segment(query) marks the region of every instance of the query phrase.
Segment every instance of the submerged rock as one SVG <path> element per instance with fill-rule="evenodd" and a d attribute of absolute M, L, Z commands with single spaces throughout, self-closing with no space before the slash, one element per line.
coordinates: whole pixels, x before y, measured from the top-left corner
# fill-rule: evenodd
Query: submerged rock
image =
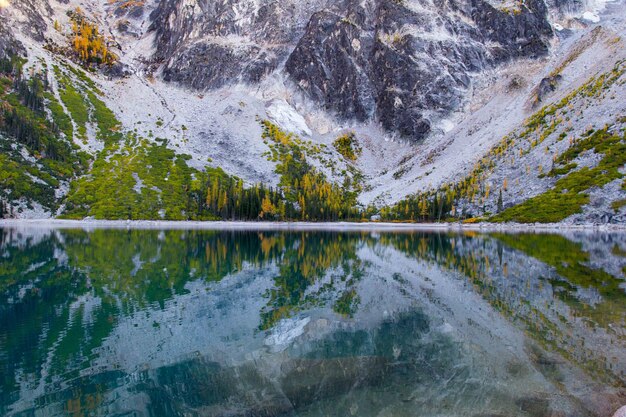
<path fill-rule="evenodd" d="M 547 417 L 551 416 L 549 405 L 549 401 L 545 398 L 539 397 L 524 397 L 515 401 L 519 408 L 526 413 L 534 417 Z"/>
<path fill-rule="evenodd" d="M 342 358 L 320 359 L 311 360 L 300 359 L 289 362 L 283 365 L 284 376 L 280 383 L 283 392 L 295 409 L 313 403 L 321 398 L 327 398 L 344 394 L 364 386 L 376 385 L 383 381 L 389 365 L 389 360 L 381 357 L 346 357 Z"/>

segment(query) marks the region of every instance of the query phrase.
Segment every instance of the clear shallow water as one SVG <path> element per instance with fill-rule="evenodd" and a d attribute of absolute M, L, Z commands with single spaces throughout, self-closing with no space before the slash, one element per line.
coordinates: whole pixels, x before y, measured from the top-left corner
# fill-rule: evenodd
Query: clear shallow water
<path fill-rule="evenodd" d="M 4 415 L 371 416 L 608 416 L 626 401 L 626 234 L 524 235 L 497 235 L 418 233 L 241 232 L 132 230 L 64 230 L 25 228 L 0 230 L 0 414 Z"/>

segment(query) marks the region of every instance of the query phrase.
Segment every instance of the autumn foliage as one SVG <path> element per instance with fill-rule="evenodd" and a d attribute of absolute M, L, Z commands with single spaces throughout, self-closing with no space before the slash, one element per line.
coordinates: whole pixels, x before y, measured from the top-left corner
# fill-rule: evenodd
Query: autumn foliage
<path fill-rule="evenodd" d="M 96 24 L 92 23 L 84 16 L 79 8 L 69 14 L 72 21 L 72 27 L 71 44 L 73 51 L 84 65 L 112 65 L 119 59 L 116 55 L 108 49 L 107 42 Z"/>

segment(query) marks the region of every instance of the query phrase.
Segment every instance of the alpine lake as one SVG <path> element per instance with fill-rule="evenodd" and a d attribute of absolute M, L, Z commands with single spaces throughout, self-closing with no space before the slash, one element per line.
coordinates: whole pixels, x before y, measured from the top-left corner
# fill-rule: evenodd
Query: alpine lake
<path fill-rule="evenodd" d="M 571 231 L 561 234 L 398 231 L 274 230 L 204 230 L 113 228 L 64 228 L 18 225 L 0 228 L 0 416 L 329 416 L 610 417 L 626 400 L 626 233 Z"/>

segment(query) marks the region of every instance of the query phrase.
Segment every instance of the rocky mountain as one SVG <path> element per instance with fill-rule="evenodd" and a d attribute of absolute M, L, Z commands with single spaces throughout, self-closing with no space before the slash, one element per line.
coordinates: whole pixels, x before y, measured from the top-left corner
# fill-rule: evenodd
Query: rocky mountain
<path fill-rule="evenodd" d="M 548 19 L 548 9 L 543 1 L 531 0 L 522 7 L 499 8 L 486 1 L 365 1 L 321 2 L 302 8 L 295 2 L 283 4 L 267 1 L 202 1 L 192 4 L 181 0 L 161 2 L 152 14 L 152 27 L 156 35 L 155 61 L 163 64 L 163 79 L 198 89 L 212 89 L 239 82 L 255 84 L 280 68 L 305 96 L 344 119 L 379 120 L 384 128 L 414 140 L 423 139 L 430 131 L 433 122 L 460 108 L 471 84 L 471 75 L 515 58 L 547 55 L 553 31 Z"/>
<path fill-rule="evenodd" d="M 190 205 L 170 203 L 189 198 L 165 189 L 180 158 L 188 169 L 179 186 L 204 196 L 214 169 L 241 179 L 246 188 L 256 184 L 277 188 L 294 216 L 314 220 L 317 216 L 302 209 L 301 199 L 322 198 L 326 201 L 303 205 L 344 217 L 356 210 L 367 216 L 389 206 L 382 214 L 398 218 L 401 207 L 412 220 L 426 210 L 429 218 L 490 216 L 551 190 L 563 174 L 545 175 L 568 149 L 576 146 L 585 132 L 606 128 L 620 136 L 624 125 L 623 37 L 626 18 L 623 1 L 577 0 L 344 0 L 340 1 L 198 0 L 107 1 L 11 0 L 0 8 L 0 54 L 8 61 L 19 55 L 27 60 L 5 72 L 1 99 L 5 102 L 3 155 L 16 166 L 2 181 L 4 216 L 137 217 L 141 205 L 153 207 L 151 217 L 192 218 Z M 594 191 L 604 202 L 577 207 L 571 221 L 618 221 L 620 207 L 607 218 L 612 204 L 626 198 L 619 173 L 611 182 L 611 191 Z M 42 79 L 41 110 L 28 107 L 26 94 L 16 94 L 17 78 L 29 79 L 36 75 Z M 106 209 L 111 188 L 102 177 L 118 176 L 129 194 L 125 208 Z M 26 120 L 48 125 L 50 140 L 26 138 L 23 133 Z M 295 160 L 304 163 L 293 168 L 316 179 L 307 191 L 283 167 Z M 601 94 L 574 95 L 598 78 L 606 81 Z M 534 115 L 551 108 L 553 113 L 531 132 L 527 127 Z M 600 162 L 600 150 L 582 156 L 580 167 Z M 165 164 L 164 173 L 128 165 L 143 158 L 147 167 Z M 63 161 L 47 162 L 57 147 L 68 148 Z M 153 163 L 157 146 L 168 150 L 167 162 Z M 435 216 L 434 202 L 440 203 L 443 190 L 455 190 Z M 461 193 L 459 184 L 472 178 L 478 191 Z M 505 139 L 516 136 L 517 143 L 492 157 Z M 487 158 L 491 165 L 476 175 L 476 164 Z M 267 127 L 300 136 L 286 139 Z M 323 190 L 337 187 L 337 201 Z M 23 116 L 8 117 L 9 111 Z"/>

